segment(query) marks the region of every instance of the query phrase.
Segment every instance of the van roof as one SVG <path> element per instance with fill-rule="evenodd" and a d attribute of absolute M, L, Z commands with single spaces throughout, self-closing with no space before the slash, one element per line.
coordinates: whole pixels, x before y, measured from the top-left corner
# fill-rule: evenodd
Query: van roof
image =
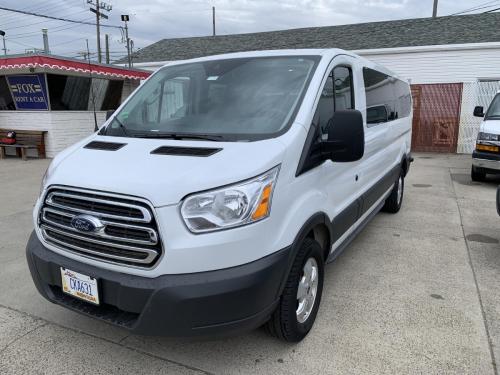
<path fill-rule="evenodd" d="M 339 55 L 347 55 L 358 59 L 363 65 L 380 71 L 384 73 L 402 79 L 398 75 L 383 66 L 369 60 L 352 52 L 337 48 L 331 48 L 327 49 L 289 49 L 253 51 L 239 52 L 207 56 L 186 60 L 182 60 L 174 61 L 165 65 L 166 66 L 182 64 L 190 62 L 196 62 L 216 60 L 224 59 L 256 57 L 277 56 L 320 56 L 326 60 L 330 60 Z"/>

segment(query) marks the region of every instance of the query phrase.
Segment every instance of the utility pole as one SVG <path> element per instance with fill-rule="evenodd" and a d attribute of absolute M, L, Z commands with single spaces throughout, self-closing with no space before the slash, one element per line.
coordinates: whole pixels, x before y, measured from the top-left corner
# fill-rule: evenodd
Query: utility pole
<path fill-rule="evenodd" d="M 50 54 L 49 46 L 48 33 L 48 29 L 44 28 L 42 30 L 43 41 L 44 51 L 45 54 Z"/>
<path fill-rule="evenodd" d="M 132 65 L 131 60 L 131 54 L 130 41 L 128 31 L 128 27 L 129 15 L 121 15 L 121 20 L 124 22 L 125 26 L 124 25 L 125 33 L 125 39 L 127 51 L 128 68 L 129 67 L 130 69 Z"/>
<path fill-rule="evenodd" d="M 436 18 L 437 16 L 438 0 L 434 0 L 433 9 L 433 11 L 432 18 Z"/>
<path fill-rule="evenodd" d="M 88 39 L 86 39 L 86 44 L 88 60 L 89 73 L 90 85 L 90 94 L 93 107 L 94 125 L 94 131 L 98 132 L 99 128 L 97 122 L 96 108 L 95 101 L 95 96 L 93 87 L 92 66 L 90 59 L 90 52 L 88 43 Z"/>
<path fill-rule="evenodd" d="M 110 62 L 109 45 L 109 35 L 107 34 L 105 34 L 105 48 L 106 64 L 109 64 Z"/>
<path fill-rule="evenodd" d="M 97 46 L 98 62 L 101 63 L 101 55 L 100 36 L 100 7 L 99 0 L 96 0 L 96 24 L 97 42 Z"/>
<path fill-rule="evenodd" d="M 134 42 L 131 38 L 130 40 L 130 54 L 131 58 L 130 56 L 131 63 L 130 67 L 133 67 L 133 63 L 132 59 L 133 55 Z"/>
<path fill-rule="evenodd" d="M 7 52 L 5 38 L 5 31 L 1 30 L 0 31 L 0 36 L 2 36 L 3 40 L 3 47 L 4 55 L 7 55 Z"/>
<path fill-rule="evenodd" d="M 215 11 L 215 6 L 213 6 L 212 9 L 212 16 L 213 32 L 213 36 L 216 36 L 216 28 Z"/>
<path fill-rule="evenodd" d="M 91 12 L 96 14 L 96 23 L 97 45 L 97 50 L 98 62 L 101 63 L 102 61 L 102 57 L 100 39 L 100 18 L 108 19 L 107 15 L 102 13 L 101 10 L 112 11 L 112 6 L 106 3 L 99 0 L 92 0 L 87 0 L 87 3 L 91 5 L 96 7 L 94 8 L 90 8 Z"/>

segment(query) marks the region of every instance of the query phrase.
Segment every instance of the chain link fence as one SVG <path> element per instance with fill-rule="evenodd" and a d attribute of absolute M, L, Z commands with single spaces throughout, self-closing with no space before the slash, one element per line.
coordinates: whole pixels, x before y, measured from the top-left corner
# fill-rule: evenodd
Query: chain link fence
<path fill-rule="evenodd" d="M 495 95 L 500 89 L 500 81 L 497 80 L 493 81 L 482 81 L 463 84 L 459 130 L 457 150 L 457 153 L 472 153 L 475 147 L 476 138 L 479 131 L 479 126 L 482 120 L 481 118 L 475 117 L 473 115 L 473 110 L 475 106 L 483 106 L 485 111 Z"/>

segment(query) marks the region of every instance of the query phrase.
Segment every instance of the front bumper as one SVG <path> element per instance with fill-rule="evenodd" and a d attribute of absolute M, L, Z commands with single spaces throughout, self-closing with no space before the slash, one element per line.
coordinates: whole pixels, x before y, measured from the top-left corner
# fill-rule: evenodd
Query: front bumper
<path fill-rule="evenodd" d="M 474 167 L 484 169 L 488 173 L 500 173 L 500 155 L 484 152 L 474 151 L 472 155 L 472 164 Z"/>
<path fill-rule="evenodd" d="M 72 260 L 46 249 L 33 232 L 26 249 L 28 263 L 33 280 L 39 292 L 50 301 L 78 312 L 125 328 L 136 334 L 162 336 L 217 336 L 231 334 L 256 328 L 267 320 L 277 305 L 291 252 L 289 247 L 261 259 L 244 265 L 221 270 L 189 274 L 167 275 L 151 278 L 142 277 L 106 270 Z M 94 277 L 98 280 L 101 305 L 95 306 L 62 293 L 61 286 L 60 266 Z"/>

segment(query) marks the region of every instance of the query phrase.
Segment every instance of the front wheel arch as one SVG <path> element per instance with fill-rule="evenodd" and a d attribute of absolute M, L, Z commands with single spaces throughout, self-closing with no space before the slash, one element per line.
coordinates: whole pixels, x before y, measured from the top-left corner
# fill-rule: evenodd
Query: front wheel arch
<path fill-rule="evenodd" d="M 309 218 L 300 229 L 295 237 L 290 250 L 287 263 L 287 267 L 283 275 L 280 287 L 278 291 L 278 299 L 281 295 L 296 256 L 305 239 L 309 237 L 314 239 L 322 245 L 325 263 L 328 257 L 332 244 L 331 239 L 333 238 L 332 233 L 332 224 L 327 214 L 323 212 L 318 212 Z"/>

